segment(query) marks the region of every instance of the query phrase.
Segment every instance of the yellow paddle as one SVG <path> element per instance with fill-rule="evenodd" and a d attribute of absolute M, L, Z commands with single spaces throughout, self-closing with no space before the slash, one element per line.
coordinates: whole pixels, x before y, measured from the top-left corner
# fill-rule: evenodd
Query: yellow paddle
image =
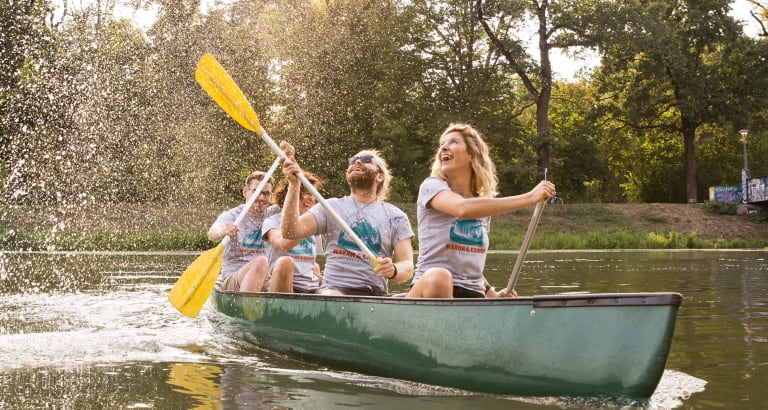
<path fill-rule="evenodd" d="M 168 294 L 168 299 L 172 305 L 185 315 L 191 317 L 196 317 L 212 292 L 223 263 L 223 251 L 230 240 L 230 236 L 225 236 L 217 246 L 204 252 L 184 271 Z M 239 225 L 255 201 L 259 196 L 279 164 L 279 156 L 273 163 L 259 184 L 246 203 L 243 209 L 234 221 L 234 225 Z"/>
<path fill-rule="evenodd" d="M 246 129 L 254 132 L 266 142 L 279 157 L 285 155 L 280 148 L 261 126 L 256 114 L 243 93 L 234 81 L 214 57 L 209 54 L 205 54 L 198 63 L 195 75 L 196 79 L 200 85 L 222 109 Z M 323 207 L 352 239 L 358 247 L 368 256 L 369 260 L 374 266 L 374 271 L 378 270 L 379 265 L 376 257 L 357 235 L 329 204 L 303 174 L 299 172 L 298 177 L 306 189 L 311 192 Z"/>
<path fill-rule="evenodd" d="M 522 244 L 521 249 L 516 260 L 507 285 L 506 290 L 509 293 L 513 291 L 524 260 L 543 210 L 546 201 L 540 201 L 535 207 L 534 211 Z M 544 180 L 547 180 L 547 169 L 545 168 Z"/>

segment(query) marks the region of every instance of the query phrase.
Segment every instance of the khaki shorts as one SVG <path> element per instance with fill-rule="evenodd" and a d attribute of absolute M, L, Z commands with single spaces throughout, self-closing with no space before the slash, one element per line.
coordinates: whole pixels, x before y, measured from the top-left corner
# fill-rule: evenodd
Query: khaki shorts
<path fill-rule="evenodd" d="M 236 292 L 240 291 L 241 282 L 240 279 L 239 271 L 234 273 L 223 279 L 218 289 L 222 291 L 232 291 Z M 269 287 L 270 282 L 268 278 L 264 284 L 261 291 L 263 292 L 267 292 Z"/>
<path fill-rule="evenodd" d="M 239 291 L 240 287 L 240 281 L 236 271 L 224 279 L 223 279 L 219 287 L 220 290 L 225 291 Z"/>

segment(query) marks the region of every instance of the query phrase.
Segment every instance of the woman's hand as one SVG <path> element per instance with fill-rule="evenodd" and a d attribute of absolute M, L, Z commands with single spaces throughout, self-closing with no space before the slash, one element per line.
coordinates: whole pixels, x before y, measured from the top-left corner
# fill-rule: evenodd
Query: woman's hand
<path fill-rule="evenodd" d="M 534 189 L 530 191 L 531 196 L 535 203 L 545 201 L 556 195 L 556 189 L 554 184 L 550 181 L 541 181 Z"/>
<path fill-rule="evenodd" d="M 239 232 L 239 226 L 232 222 L 227 222 L 223 228 L 224 236 L 228 236 L 232 239 L 230 240 L 235 240 L 236 238 L 237 233 Z"/>
<path fill-rule="evenodd" d="M 296 161 L 295 156 L 295 148 L 290 144 L 285 141 L 281 141 L 280 146 L 285 154 L 285 158 L 281 158 L 280 162 L 282 166 L 282 171 L 284 176 L 288 179 L 289 183 L 294 184 L 298 183 L 298 179 L 297 175 L 301 170 Z"/>
<path fill-rule="evenodd" d="M 502 290 L 497 292 L 494 287 L 490 287 L 486 292 L 486 297 L 489 298 L 515 297 L 519 296 L 518 295 L 514 289 L 510 292 L 508 292 L 506 288 L 502 289 Z"/>

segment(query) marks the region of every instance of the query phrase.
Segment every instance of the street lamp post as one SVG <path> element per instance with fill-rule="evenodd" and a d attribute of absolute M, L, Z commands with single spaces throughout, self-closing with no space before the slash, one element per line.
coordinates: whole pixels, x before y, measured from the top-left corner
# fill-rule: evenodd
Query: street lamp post
<path fill-rule="evenodd" d="M 742 171 L 742 189 L 743 195 L 742 202 L 747 203 L 750 198 L 749 191 L 749 172 L 747 158 L 747 138 L 749 133 L 749 129 L 743 129 L 738 132 L 742 136 L 743 148 L 744 163 Z"/>

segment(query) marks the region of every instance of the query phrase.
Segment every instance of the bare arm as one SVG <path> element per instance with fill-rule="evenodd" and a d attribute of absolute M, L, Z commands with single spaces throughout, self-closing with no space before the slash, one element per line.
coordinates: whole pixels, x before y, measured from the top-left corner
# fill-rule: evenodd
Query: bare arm
<path fill-rule="evenodd" d="M 291 156 L 282 160 L 282 170 L 289 183 L 285 201 L 283 205 L 281 219 L 281 234 L 283 238 L 300 240 L 308 236 L 316 234 L 318 230 L 317 220 L 309 211 L 300 216 L 299 212 L 299 202 L 301 183 L 297 175 L 301 171 L 293 156 Z M 281 143 L 281 146 L 286 143 Z"/>
<path fill-rule="evenodd" d="M 414 266 L 413 259 L 412 238 L 407 238 L 395 244 L 394 253 L 394 258 L 397 269 L 397 275 L 392 279 L 399 282 L 403 282 L 409 280 L 413 277 Z"/>
<path fill-rule="evenodd" d="M 463 219 L 471 219 L 482 218 L 501 214 L 525 207 L 534 205 L 539 202 L 550 198 L 556 193 L 554 184 L 549 181 L 542 181 L 532 190 L 523 194 L 498 198 L 477 197 L 473 198 L 466 198 L 450 190 L 444 190 L 435 195 L 430 202 L 431 207 L 441 212 Z"/>
<path fill-rule="evenodd" d="M 236 234 L 239 230 L 238 226 L 231 222 L 225 223 L 213 223 L 209 229 L 207 233 L 208 239 L 214 242 L 218 242 L 222 240 L 227 235 L 234 239 Z"/>
<path fill-rule="evenodd" d="M 296 246 L 300 243 L 302 239 L 287 239 L 282 237 L 280 230 L 276 229 L 270 229 L 265 235 L 267 240 L 273 247 L 282 251 L 286 252 Z"/>

